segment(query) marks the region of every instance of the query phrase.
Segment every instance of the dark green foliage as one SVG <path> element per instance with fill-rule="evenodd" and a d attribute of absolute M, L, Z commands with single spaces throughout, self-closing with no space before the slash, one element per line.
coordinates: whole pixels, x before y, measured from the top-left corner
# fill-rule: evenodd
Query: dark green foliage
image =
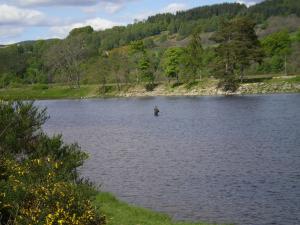
<path fill-rule="evenodd" d="M 177 15 L 180 18 L 185 18 L 188 20 L 193 20 L 202 18 L 209 18 L 213 16 L 228 16 L 232 17 L 237 15 L 241 11 L 246 9 L 245 5 L 244 5 L 237 3 L 223 3 L 221 4 L 217 4 L 210 6 L 205 6 L 196 8 L 183 12 L 178 12 Z"/>
<path fill-rule="evenodd" d="M 158 84 L 151 83 L 149 83 L 145 85 L 146 92 L 147 91 L 153 91 L 157 85 Z"/>
<path fill-rule="evenodd" d="M 40 137 L 41 127 L 47 119 L 47 117 L 45 109 L 39 110 L 35 105 L 34 107 L 33 102 L 26 103 L 20 102 L 13 103 L 0 103 L 0 154 L 9 153 L 15 153 L 13 154 L 22 153 L 29 153 L 35 149 L 36 140 Z"/>
<path fill-rule="evenodd" d="M 267 57 L 264 63 L 265 64 L 262 64 L 260 69 L 267 72 L 280 72 L 286 70 L 287 58 L 291 53 L 291 44 L 292 44 L 289 33 L 286 31 L 279 31 L 281 32 L 274 33 L 264 38 L 261 42 L 265 52 L 266 52 Z"/>
<path fill-rule="evenodd" d="M 150 60 L 147 54 L 148 53 L 143 53 L 143 54 L 139 62 L 138 67 L 139 70 L 141 75 L 142 80 L 148 83 L 153 83 L 154 81 L 154 76 L 151 70 Z"/>
<path fill-rule="evenodd" d="M 91 26 L 73 29 L 65 40 L 56 39 L 41 41 L 29 41 L 7 46 L 0 46 L 0 88 L 7 87 L 17 87 L 23 84 L 50 83 L 60 83 L 69 84 L 72 88 L 77 87 L 81 84 L 94 83 L 117 83 L 139 81 L 145 77 L 149 77 L 150 73 L 145 76 L 138 72 L 138 62 L 141 58 L 143 50 L 147 52 L 150 64 L 149 70 L 157 80 L 163 72 L 162 65 L 158 62 L 163 61 L 162 54 L 152 57 L 159 51 L 164 52 L 165 48 L 177 46 L 186 47 L 196 27 L 200 25 L 205 33 L 202 44 L 204 49 L 202 53 L 203 65 L 201 71 L 191 67 L 189 71 L 185 71 L 180 68 L 180 77 L 187 80 L 194 79 L 203 75 L 213 75 L 212 66 L 214 61 L 221 61 L 220 57 L 216 60 L 211 50 L 206 51 L 207 46 L 211 49 L 216 46 L 209 38 L 212 32 L 220 33 L 220 24 L 235 18 L 246 15 L 260 25 L 255 27 L 260 37 L 264 37 L 281 29 L 285 25 L 285 21 L 290 21 L 293 26 L 287 28 L 287 32 L 294 32 L 298 26 L 299 0 L 269 0 L 247 8 L 244 4 L 232 3 L 226 3 L 200 7 L 180 12 L 175 14 L 165 13 L 154 15 L 143 21 L 137 21 L 126 26 L 118 26 L 101 31 L 94 31 Z M 267 55 L 262 66 L 256 65 L 251 67 L 251 73 L 258 73 L 279 72 L 285 69 L 295 72 L 299 71 L 297 64 L 291 56 L 292 52 L 282 54 L 277 52 L 271 56 L 267 51 Z M 254 49 L 250 55 L 242 53 L 249 44 L 246 37 L 240 37 L 239 44 L 242 48 L 235 48 L 235 51 L 240 50 L 239 54 L 228 55 L 227 59 L 242 55 L 246 55 L 237 59 L 240 63 L 233 68 L 227 68 L 236 73 L 248 72 L 248 63 L 252 64 L 256 61 L 262 61 L 259 51 L 254 61 Z M 200 53 L 200 48 L 191 52 L 187 47 L 186 62 L 194 65 L 198 56 L 194 57 L 196 52 Z M 249 28 L 249 32 L 243 32 L 249 36 L 248 40 L 253 40 L 254 33 L 251 25 L 245 23 L 244 31 Z M 263 40 L 264 48 L 268 50 L 273 41 L 269 39 Z M 127 45 L 137 45 L 135 54 L 130 54 Z M 117 56 L 110 57 L 116 49 L 121 49 L 122 53 Z M 300 39 L 299 32 L 292 39 L 296 41 Z M 215 71 L 219 71 L 222 66 L 215 64 Z M 201 68 L 200 63 L 197 68 Z M 286 16 L 284 20 L 282 16 Z"/>
<path fill-rule="evenodd" d="M 151 64 L 150 57 L 149 59 L 148 53 L 146 50 L 145 42 L 141 41 L 135 41 L 130 43 L 132 44 L 130 45 L 131 49 L 131 53 L 136 55 L 140 58 L 136 61 L 138 72 L 139 70 L 140 77 L 142 81 L 147 82 L 147 84 L 145 87 L 147 91 L 151 85 L 149 84 L 153 84 L 155 78 L 153 72 L 153 67 Z"/>
<path fill-rule="evenodd" d="M 70 31 L 69 36 L 75 36 L 81 34 L 92 34 L 94 31 L 92 27 L 90 26 L 85 26 L 87 27 L 75 28 L 74 29 Z"/>
<path fill-rule="evenodd" d="M 141 52 L 144 53 L 145 51 L 145 45 L 143 41 L 141 40 L 136 40 L 138 41 L 134 41 L 130 43 L 130 47 L 132 54 Z"/>
<path fill-rule="evenodd" d="M 23 75 L 26 70 L 26 61 L 29 56 L 29 50 L 25 47 L 27 46 L 21 46 L 14 45 L 0 49 L 0 75 L 4 74 L 8 74 L 13 77 L 12 78 L 12 79 L 17 78 L 23 79 Z"/>
<path fill-rule="evenodd" d="M 299 42 L 300 42 L 300 29 L 299 29 L 296 34 L 296 41 Z"/>
<path fill-rule="evenodd" d="M 183 48 L 173 47 L 168 49 L 167 49 L 165 53 L 164 52 L 163 63 L 164 73 L 168 79 L 175 78 L 177 78 L 176 79 L 178 83 L 179 77 L 180 68 L 182 64 Z"/>
<path fill-rule="evenodd" d="M 220 80 L 220 82 L 218 84 L 218 88 L 222 88 L 223 91 L 227 92 L 227 91 L 231 92 L 235 92 L 238 88 L 239 87 L 239 83 L 237 79 L 236 79 L 232 76 L 230 77 L 229 77 L 225 79 Z"/>
<path fill-rule="evenodd" d="M 251 63 L 257 62 L 261 62 L 263 57 L 263 53 L 259 42 L 254 30 L 255 25 L 250 19 L 241 17 L 228 21 L 223 22 L 220 28 L 212 38 L 220 45 L 216 48 L 216 52 L 217 58 L 215 68 L 215 72 L 218 77 L 225 81 L 223 84 L 227 85 L 227 79 L 230 84 L 237 78 L 243 79 L 245 69 L 250 66 Z"/>
<path fill-rule="evenodd" d="M 82 77 L 82 72 L 81 63 L 90 56 L 90 52 L 89 43 L 90 43 L 82 33 L 75 36 L 70 36 L 56 45 L 53 45 L 47 52 L 45 56 L 46 60 L 46 65 L 49 69 L 55 72 L 64 74 L 64 78 L 66 83 L 67 83 L 72 87 L 80 87 L 80 81 Z"/>
<path fill-rule="evenodd" d="M 183 58 L 184 66 L 184 72 L 185 74 L 184 79 L 189 81 L 190 80 L 196 81 L 195 80 L 198 75 L 199 75 L 200 79 L 202 76 L 201 72 L 203 65 L 203 51 L 200 34 L 201 36 L 201 29 L 200 27 L 196 27 L 193 32 L 192 37 L 186 49 L 185 50 Z"/>
<path fill-rule="evenodd" d="M 86 154 L 82 152 L 77 144 L 68 145 L 64 145 L 61 136 L 55 136 L 51 138 L 44 134 L 41 128 L 42 126 L 48 118 L 46 114 L 46 109 L 41 110 L 31 102 L 10 102 L 6 103 L 0 103 L 0 153 L 6 155 L 15 155 L 20 154 L 26 155 L 30 158 L 40 158 L 46 156 L 52 157 L 53 159 L 65 161 L 66 168 L 69 172 L 82 164 L 84 159 L 86 159 Z"/>
<path fill-rule="evenodd" d="M 80 224 L 99 225 L 104 224 L 104 219 L 92 205 L 90 199 L 95 195 L 95 191 L 89 182 L 80 179 L 76 171 L 77 167 L 82 165 L 87 156 L 80 148 L 77 144 L 65 145 L 60 135 L 52 137 L 48 137 L 41 129 L 47 118 L 45 109 L 41 110 L 32 104 L 34 102 L 0 102 L 0 224 L 58 224 L 63 221 L 66 224 Z"/>
<path fill-rule="evenodd" d="M 261 42 L 264 49 L 267 55 L 270 56 L 279 55 L 277 56 L 289 54 L 288 53 L 291 51 L 291 40 L 288 32 L 284 30 L 276 33 L 274 33 L 264 38 Z"/>
<path fill-rule="evenodd" d="M 253 19 L 256 19 L 256 22 L 261 22 L 269 17 L 273 16 L 277 16 L 280 15 L 285 16 L 293 14 L 295 14 L 300 17 L 300 5 L 298 0 L 265 0 L 267 1 L 263 1 L 259 4 L 257 4 L 252 6 L 248 9 L 247 10 L 246 14 L 250 15 Z"/>
<path fill-rule="evenodd" d="M 159 41 L 160 43 L 164 43 L 166 40 L 167 42 L 168 36 L 167 34 L 163 34 L 162 36 L 161 34 Z"/>
<path fill-rule="evenodd" d="M 148 38 L 143 41 L 144 43 L 145 48 L 149 48 L 150 49 L 155 47 L 155 44 L 152 38 Z"/>

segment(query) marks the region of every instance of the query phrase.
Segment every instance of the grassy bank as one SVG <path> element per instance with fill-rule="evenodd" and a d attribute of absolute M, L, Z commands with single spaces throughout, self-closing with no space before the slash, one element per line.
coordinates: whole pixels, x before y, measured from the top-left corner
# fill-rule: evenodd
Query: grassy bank
<path fill-rule="evenodd" d="M 10 88 L 0 89 L 0 99 L 9 100 L 45 99 L 77 99 L 84 98 L 107 97 L 124 97 L 147 96 L 176 96 L 185 95 L 189 96 L 214 95 L 222 95 L 226 94 L 219 89 L 217 87 L 218 80 L 207 78 L 199 81 L 188 83 L 162 83 L 157 85 L 153 91 L 146 91 L 143 84 L 133 85 L 122 85 L 118 86 L 113 84 L 104 86 L 94 84 L 92 85 L 83 85 L 79 88 L 71 88 L 68 86 L 58 85 L 52 84 L 54 85 L 26 85 Z M 255 77 L 246 79 L 244 83 L 241 84 L 235 94 L 256 94 L 279 93 L 300 93 L 300 75 L 296 76 L 283 77 Z"/>
<path fill-rule="evenodd" d="M 101 211 L 106 217 L 107 221 L 107 225 L 209 225 L 206 223 L 202 223 L 174 222 L 169 216 L 146 209 L 130 205 L 124 202 L 122 202 L 115 198 L 112 194 L 108 193 L 100 193 L 95 200 L 95 204 L 100 207 Z"/>
<path fill-rule="evenodd" d="M 84 85 L 79 88 L 70 88 L 69 86 L 55 85 L 26 85 L 18 87 L 12 88 L 8 88 L 0 89 L 0 98 L 7 100 L 15 100 L 38 99 L 58 99 L 71 98 L 76 99 L 85 97 L 89 97 L 97 92 L 98 85 Z"/>

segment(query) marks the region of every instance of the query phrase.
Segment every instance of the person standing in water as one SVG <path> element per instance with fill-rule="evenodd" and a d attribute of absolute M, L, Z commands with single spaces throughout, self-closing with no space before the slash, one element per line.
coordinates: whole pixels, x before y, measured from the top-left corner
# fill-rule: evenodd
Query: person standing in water
<path fill-rule="evenodd" d="M 158 116 L 159 110 L 157 106 L 155 106 L 154 109 L 154 116 Z"/>

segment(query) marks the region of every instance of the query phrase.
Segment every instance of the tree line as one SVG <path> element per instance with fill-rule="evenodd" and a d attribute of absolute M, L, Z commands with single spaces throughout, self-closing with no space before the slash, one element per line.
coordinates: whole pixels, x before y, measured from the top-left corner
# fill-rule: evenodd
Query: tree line
<path fill-rule="evenodd" d="M 61 40 L 57 39 L 22 43 L 0 48 L 0 86 L 4 87 L 9 85 L 43 83 L 61 83 L 68 84 L 72 87 L 77 87 L 83 83 L 99 83 L 105 86 L 108 82 L 117 84 L 146 82 L 150 90 L 155 81 L 168 80 L 173 80 L 184 82 L 191 82 L 204 77 L 213 76 L 223 80 L 238 80 L 242 81 L 245 74 L 290 72 L 295 73 L 300 71 L 295 57 L 299 55 L 299 32 L 291 34 L 286 30 L 274 33 L 259 40 L 254 32 L 258 21 L 272 15 L 285 15 L 289 13 L 298 13 L 298 7 L 293 7 L 295 0 L 284 1 L 278 0 L 272 0 L 247 8 L 243 5 L 235 3 L 231 4 L 227 3 L 210 6 L 200 7 L 183 12 L 179 12 L 174 15 L 168 13 L 151 16 L 147 20 L 134 23 L 125 27 L 118 27 L 96 32 L 89 26 L 72 30 L 67 38 Z M 213 43 L 208 46 L 203 45 L 202 34 L 213 31 L 213 35 L 208 39 Z M 176 36 L 176 43 L 184 40 L 183 46 L 177 46 L 167 44 L 173 42 Z M 273 3 L 271 13 L 268 8 L 271 1 Z M 259 13 L 262 17 L 257 16 Z"/>

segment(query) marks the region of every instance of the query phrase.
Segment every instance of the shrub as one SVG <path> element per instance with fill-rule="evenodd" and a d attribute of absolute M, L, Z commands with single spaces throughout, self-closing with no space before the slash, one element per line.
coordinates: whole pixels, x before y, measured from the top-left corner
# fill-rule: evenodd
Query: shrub
<path fill-rule="evenodd" d="M 147 83 L 145 86 L 146 91 L 153 91 L 157 85 L 158 84 L 151 83 Z"/>
<path fill-rule="evenodd" d="M 223 91 L 227 92 L 227 91 L 231 92 L 235 92 L 238 89 L 239 85 L 239 81 L 233 78 L 226 78 L 228 79 L 223 79 L 219 81 L 218 86 L 219 89 L 220 87 Z"/>
<path fill-rule="evenodd" d="M 1 161 L 0 188 L 0 223 L 3 224 L 87 224 L 104 224 L 104 218 L 99 215 L 89 199 L 85 197 L 85 192 L 82 192 L 81 188 L 76 184 L 66 180 L 62 177 L 60 168 L 63 167 L 64 162 L 55 160 L 52 158 L 49 157 L 37 159 L 27 160 L 21 163 L 11 159 L 6 159 Z"/>
<path fill-rule="evenodd" d="M 33 85 L 32 89 L 35 90 L 46 90 L 50 87 L 46 84 L 36 84 L 34 85 Z"/>
<path fill-rule="evenodd" d="M 77 144 L 65 145 L 62 140 L 61 135 L 49 137 L 41 131 L 41 127 L 47 119 L 46 110 L 37 108 L 32 102 L 0 102 L 0 216 L 0 224 L 46 224 L 48 225 L 53 224 L 57 225 L 64 224 L 77 225 L 75 224 L 100 225 L 105 224 L 105 220 L 97 208 L 93 207 L 91 199 L 95 194 L 94 188 L 87 182 L 79 178 L 75 168 L 81 165 L 87 157 L 86 153 L 82 152 L 80 148 Z"/>

